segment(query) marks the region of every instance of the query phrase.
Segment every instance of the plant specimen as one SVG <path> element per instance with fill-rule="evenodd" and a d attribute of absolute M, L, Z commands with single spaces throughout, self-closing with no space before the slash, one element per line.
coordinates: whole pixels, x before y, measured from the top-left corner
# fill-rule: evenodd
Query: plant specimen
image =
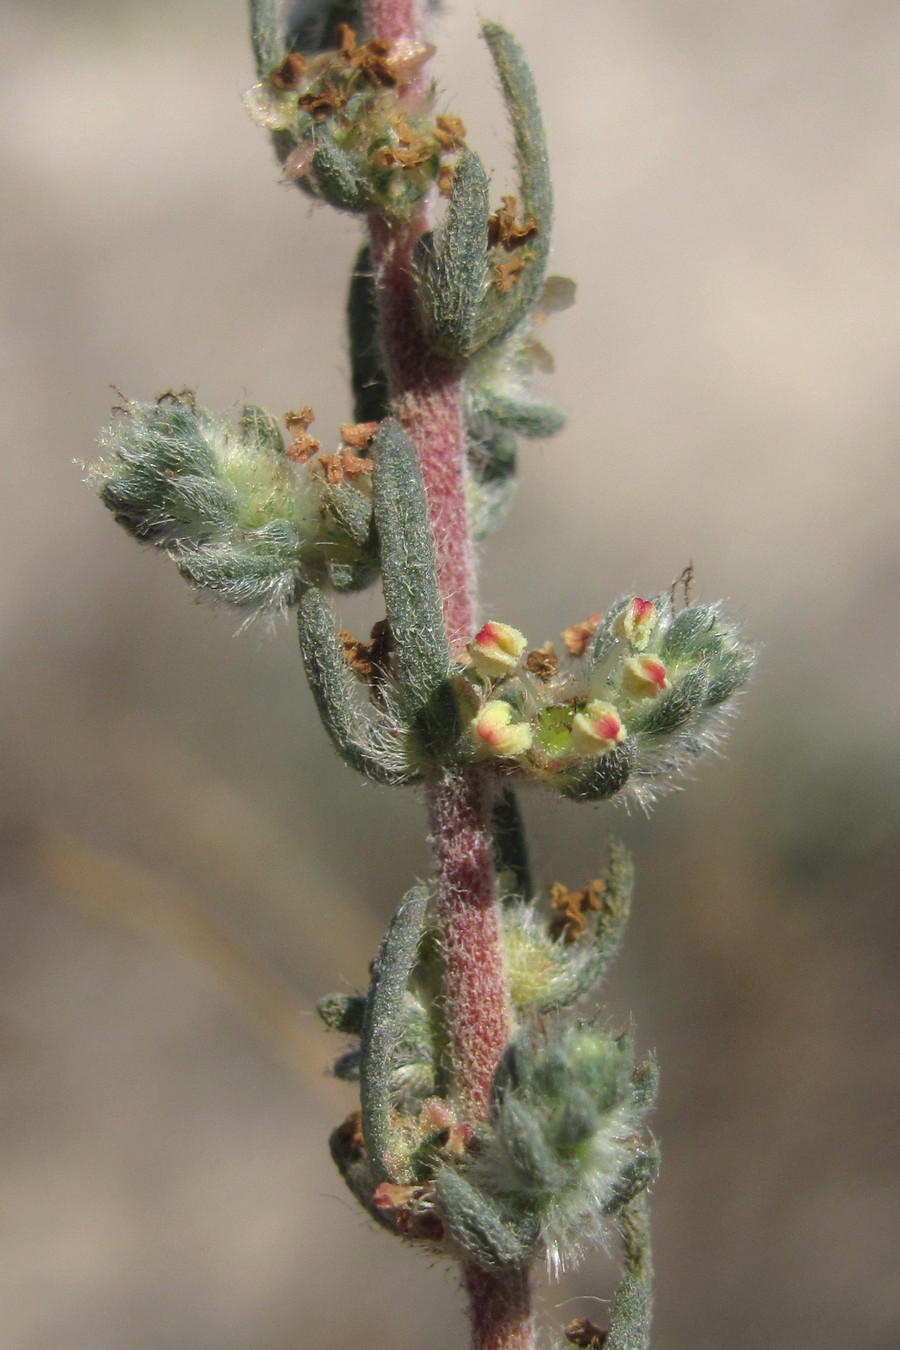
<path fill-rule="evenodd" d="M 386 931 L 365 994 L 326 997 L 318 1007 L 325 1023 L 350 1041 L 334 1072 L 359 1084 L 359 1105 L 332 1134 L 331 1155 L 356 1199 L 378 1223 L 407 1240 L 460 1261 L 476 1350 L 528 1350 L 535 1344 L 529 1272 L 539 1258 L 557 1272 L 614 1230 L 621 1236 L 625 1268 L 606 1329 L 578 1320 L 563 1330 L 569 1344 L 630 1350 L 647 1345 L 651 1310 L 647 1194 L 659 1159 L 643 1124 L 656 1090 L 656 1066 L 635 1060 L 630 1037 L 607 1031 L 592 1000 L 620 941 L 631 901 L 632 866 L 623 848 L 613 845 L 604 878 L 539 894 L 533 889 L 515 791 L 534 784 L 578 803 L 626 797 L 643 804 L 717 738 L 728 703 L 747 678 L 754 654 L 714 606 L 676 601 L 676 589 L 648 598 L 630 595 L 564 630 L 559 653 L 550 642 L 531 649 L 519 630 L 478 613 L 474 543 L 501 523 L 514 483 L 518 440 L 552 436 L 565 419 L 531 387 L 547 356 L 535 337 L 535 320 L 572 302 L 574 283 L 546 274 L 553 208 L 546 145 L 533 79 L 516 40 L 496 23 L 482 26 L 512 128 L 518 183 L 502 195 L 493 188 L 457 114 L 438 111 L 417 0 L 297 4 L 282 0 L 250 0 L 258 82 L 246 96 L 250 113 L 270 133 L 286 179 L 308 195 L 360 218 L 368 233 L 351 275 L 347 308 L 354 408 L 334 453 L 322 453 L 308 405 L 277 418 L 248 403 L 230 428 L 186 391 L 120 407 L 92 476 L 104 503 L 133 535 L 168 552 L 187 581 L 237 606 L 276 613 L 297 607 L 301 655 L 322 722 L 345 762 L 379 784 L 420 788 L 427 804 L 433 864 L 431 877 L 408 892 Z M 363 641 L 338 628 L 330 596 L 381 582 L 386 616 Z"/>

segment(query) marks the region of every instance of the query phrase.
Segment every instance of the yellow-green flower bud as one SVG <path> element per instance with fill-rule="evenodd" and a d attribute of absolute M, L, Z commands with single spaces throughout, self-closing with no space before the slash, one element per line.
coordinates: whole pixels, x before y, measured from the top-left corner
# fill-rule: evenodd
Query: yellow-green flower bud
<path fill-rule="evenodd" d="M 523 634 L 511 626 L 498 622 L 490 621 L 485 623 L 469 644 L 469 653 L 472 664 L 479 675 L 491 680 L 501 679 L 515 668 L 528 643 Z"/>

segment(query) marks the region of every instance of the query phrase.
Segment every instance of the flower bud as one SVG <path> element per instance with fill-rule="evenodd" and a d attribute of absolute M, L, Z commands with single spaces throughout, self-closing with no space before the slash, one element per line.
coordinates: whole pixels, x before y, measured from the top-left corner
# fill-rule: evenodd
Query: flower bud
<path fill-rule="evenodd" d="M 528 643 L 522 633 L 506 624 L 490 621 L 484 625 L 469 644 L 470 659 L 478 674 L 488 679 L 495 680 L 502 678 L 515 668 Z"/>
<path fill-rule="evenodd" d="M 472 729 L 482 748 L 497 756 L 516 756 L 524 753 L 532 746 L 532 727 L 526 723 L 512 721 L 512 710 L 509 704 L 499 699 L 487 702 L 472 722 Z"/>
<path fill-rule="evenodd" d="M 660 692 L 669 688 L 669 684 L 665 664 L 654 657 L 646 655 L 630 658 L 625 662 L 622 680 L 622 687 L 625 693 L 636 699 L 655 698 Z"/>
<path fill-rule="evenodd" d="M 652 602 L 635 596 L 624 608 L 616 621 L 615 630 L 617 636 L 624 637 L 637 651 L 644 651 L 657 618 L 656 609 Z"/>
<path fill-rule="evenodd" d="M 572 724 L 570 744 L 573 751 L 582 756 L 591 756 L 605 754 L 625 739 L 627 733 L 622 723 L 617 710 L 612 704 L 598 700 L 592 700 L 583 711 L 576 714 Z"/>

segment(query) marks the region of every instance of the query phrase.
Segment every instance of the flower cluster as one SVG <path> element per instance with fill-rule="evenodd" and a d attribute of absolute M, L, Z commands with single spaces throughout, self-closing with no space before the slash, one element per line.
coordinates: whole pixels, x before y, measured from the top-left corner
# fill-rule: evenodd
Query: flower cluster
<path fill-rule="evenodd" d="M 377 560 L 371 504 L 371 461 L 364 452 L 375 426 L 342 425 L 340 446 L 334 455 L 317 455 L 320 443 L 308 433 L 312 409 L 287 414 L 284 420 L 293 438 L 286 445 L 277 420 L 258 406 L 244 405 L 236 430 L 197 403 L 191 391 L 181 391 L 150 404 L 126 403 L 102 439 L 109 456 L 92 466 L 91 479 L 105 505 L 131 534 L 168 552 L 187 581 L 239 606 L 278 611 L 296 602 L 302 587 L 326 579 L 337 589 L 352 589 L 372 581 Z"/>
<path fill-rule="evenodd" d="M 586 888 L 593 900 L 579 916 L 575 939 L 543 902 L 508 899 L 501 913 L 510 992 L 517 1027 L 493 1076 L 489 1116 L 485 1123 L 462 1119 L 442 1086 L 441 1049 L 448 1034 L 441 1003 L 434 1000 L 440 959 L 425 891 L 410 892 L 385 935 L 367 996 L 332 995 L 318 1005 L 325 1025 L 352 1038 L 354 1044 L 335 1061 L 336 1076 L 361 1082 L 362 1104 L 331 1136 L 332 1155 L 355 1195 L 382 1227 L 491 1270 L 543 1255 L 557 1272 L 606 1231 L 612 1218 L 633 1202 L 655 1176 L 658 1161 L 654 1144 L 640 1137 L 640 1125 L 656 1094 L 656 1071 L 652 1063 L 635 1064 L 630 1038 L 584 1022 L 578 1015 L 579 999 L 594 991 L 620 941 L 630 904 L 633 871 L 627 853 L 616 847 L 605 879 Z M 579 893 L 567 895 L 570 909 Z"/>
<path fill-rule="evenodd" d="M 429 44 L 370 40 L 358 44 L 353 30 L 345 23 L 338 25 L 338 47 L 308 56 L 296 50 L 288 51 L 245 96 L 245 105 L 255 121 L 272 132 L 286 178 L 339 209 L 360 212 L 376 209 L 394 215 L 406 215 L 436 181 L 448 191 L 452 169 L 442 158 L 456 153 L 464 143 L 465 130 L 459 118 L 445 114 L 433 115 L 433 89 L 411 97 L 408 88 L 434 50 Z M 395 92 L 404 87 L 402 105 Z"/>
<path fill-rule="evenodd" d="M 677 614 L 671 594 L 650 600 L 632 596 L 616 604 L 602 621 L 598 614 L 564 631 L 565 664 L 549 643 L 529 653 L 526 637 L 510 625 L 493 621 L 485 624 L 468 646 L 469 662 L 457 683 L 461 705 L 468 707 L 470 753 L 497 761 L 497 772 L 554 786 L 576 798 L 609 796 L 627 785 L 645 799 L 657 780 L 700 752 L 715 737 L 716 713 L 745 681 L 753 661 L 753 651 L 723 619 L 717 606 L 687 605 Z"/>

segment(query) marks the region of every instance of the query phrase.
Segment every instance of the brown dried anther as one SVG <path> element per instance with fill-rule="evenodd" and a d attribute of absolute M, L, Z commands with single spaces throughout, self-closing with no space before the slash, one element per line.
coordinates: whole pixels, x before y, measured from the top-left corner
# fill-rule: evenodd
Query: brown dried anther
<path fill-rule="evenodd" d="M 601 1350 L 608 1338 L 608 1333 L 592 1322 L 585 1319 L 576 1318 L 569 1322 L 563 1331 L 568 1341 L 584 1350 Z"/>
<path fill-rule="evenodd" d="M 462 147 L 466 133 L 466 128 L 459 116 L 443 114 L 436 117 L 436 124 L 433 132 L 434 138 L 444 151 L 452 152 Z"/>
<path fill-rule="evenodd" d="M 410 168 L 427 161 L 434 155 L 434 146 L 410 126 L 403 117 L 393 117 L 391 121 L 392 129 L 397 141 L 397 145 L 381 145 L 371 154 L 371 161 L 374 167 L 384 169 L 396 166 Z"/>
<path fill-rule="evenodd" d="M 501 293 L 508 293 L 517 282 L 519 274 L 524 270 L 525 265 L 521 258 L 512 258 L 507 262 L 495 264 L 493 269 L 494 273 L 491 285 Z"/>
<path fill-rule="evenodd" d="M 298 101 L 298 107 L 311 115 L 316 122 L 324 121 L 329 115 L 343 107 L 346 100 L 346 94 L 329 83 L 317 90 L 312 90 L 300 97 Z"/>
<path fill-rule="evenodd" d="M 549 640 L 539 648 L 529 652 L 526 659 L 526 666 L 529 671 L 542 681 L 549 681 L 557 673 L 559 664 L 558 656 Z"/>
<path fill-rule="evenodd" d="M 340 436 L 343 444 L 354 449 L 363 449 L 368 444 L 379 424 L 375 421 L 340 425 Z"/>
<path fill-rule="evenodd" d="M 678 577 L 674 579 L 669 590 L 670 600 L 673 611 L 675 610 L 676 594 L 679 587 L 683 588 L 683 604 L 685 608 L 691 604 L 691 590 L 695 573 L 693 561 L 690 561 Z"/>
<path fill-rule="evenodd" d="M 278 65 L 271 70 L 268 75 L 268 83 L 280 91 L 290 91 L 296 89 L 307 68 L 306 58 L 300 52 L 289 52 Z"/>
<path fill-rule="evenodd" d="M 551 916 L 550 927 L 553 937 L 564 936 L 566 943 L 575 943 L 586 927 L 588 914 L 602 910 L 602 897 L 606 888 L 603 880 L 595 879 L 582 890 L 571 892 L 561 883 L 554 883 L 551 888 L 551 906 L 556 912 Z"/>
<path fill-rule="evenodd" d="M 350 1113 L 336 1130 L 336 1137 L 346 1154 L 362 1155 L 365 1151 L 365 1146 L 362 1125 L 361 1111 L 358 1109 Z"/>
<path fill-rule="evenodd" d="M 529 216 L 522 226 L 516 220 L 517 199 L 514 195 L 502 196 L 503 205 L 499 211 L 488 218 L 488 232 L 489 244 L 493 247 L 503 247 L 507 252 L 517 248 L 538 235 L 539 229 L 536 221 Z"/>
<path fill-rule="evenodd" d="M 345 22 L 338 25 L 339 51 L 342 58 L 354 69 L 359 70 L 375 83 L 392 86 L 398 82 L 398 73 L 388 58 L 391 51 L 390 44 L 382 39 L 373 38 L 357 47 L 355 33 Z"/>
<path fill-rule="evenodd" d="M 444 164 L 439 170 L 437 180 L 438 193 L 445 198 L 451 195 L 454 176 L 454 168 L 450 165 Z"/>
<path fill-rule="evenodd" d="M 600 622 L 600 613 L 593 612 L 585 620 L 572 625 L 564 630 L 561 635 L 566 651 L 570 656 L 579 657 L 584 655 L 589 641 Z"/>
<path fill-rule="evenodd" d="M 344 659 L 353 672 L 362 680 L 372 685 L 381 685 L 389 675 L 389 662 L 392 649 L 392 637 L 387 620 L 380 620 L 374 624 L 371 630 L 369 642 L 364 642 L 353 637 L 343 629 L 339 631 L 338 636 Z"/>
<path fill-rule="evenodd" d="M 373 460 L 368 457 L 358 457 L 349 448 L 343 452 L 342 459 L 343 476 L 352 481 L 361 474 L 371 475 L 373 467 Z"/>

